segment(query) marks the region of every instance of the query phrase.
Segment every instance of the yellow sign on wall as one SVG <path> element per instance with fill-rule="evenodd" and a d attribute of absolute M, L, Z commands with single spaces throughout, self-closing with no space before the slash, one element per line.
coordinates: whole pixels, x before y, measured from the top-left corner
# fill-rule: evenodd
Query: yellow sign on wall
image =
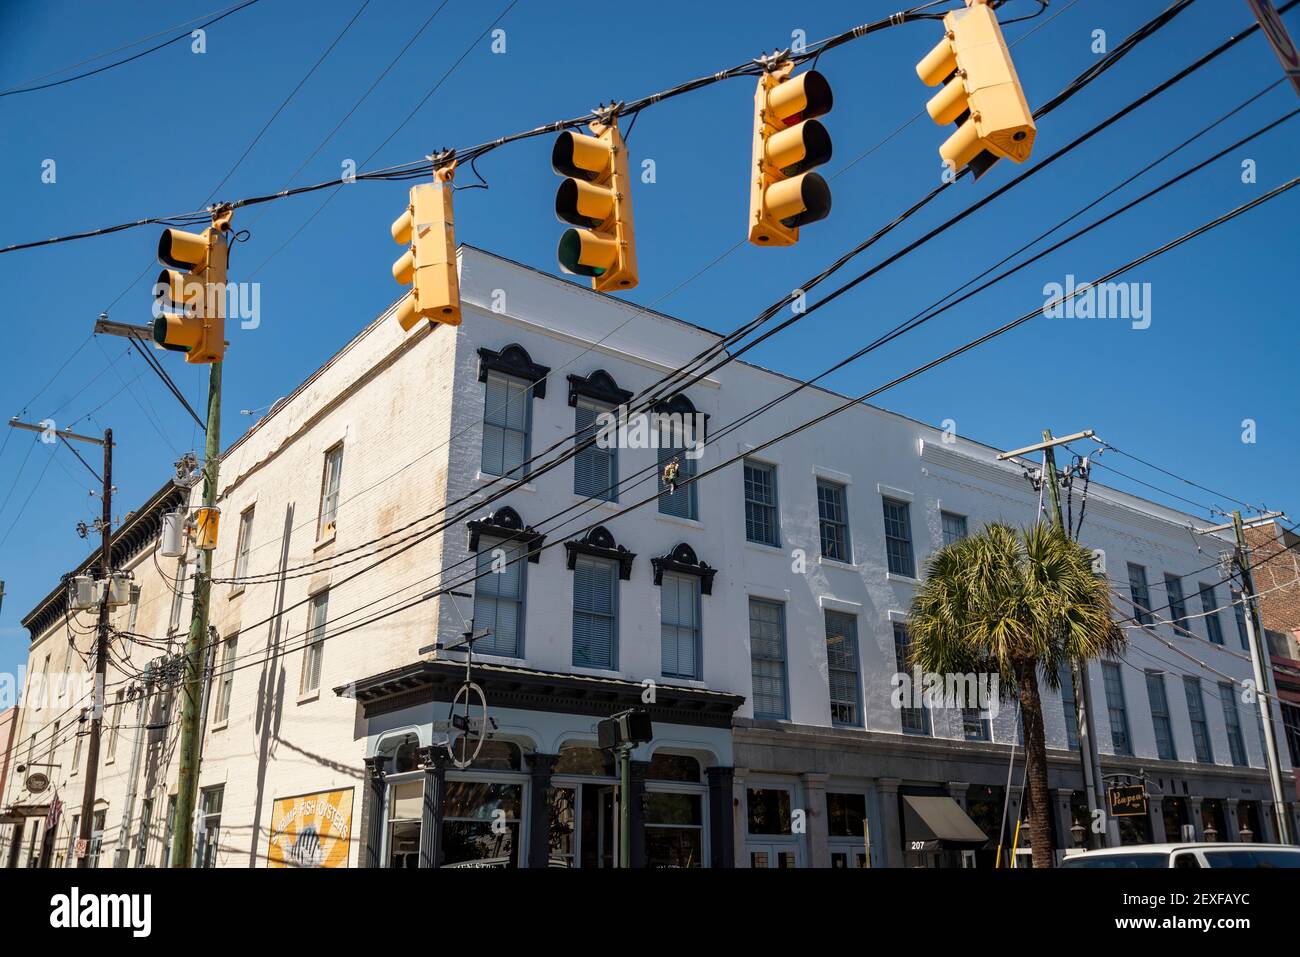
<path fill-rule="evenodd" d="M 273 804 L 268 859 L 268 867 L 348 867 L 354 788 L 347 788 L 276 799 Z"/>

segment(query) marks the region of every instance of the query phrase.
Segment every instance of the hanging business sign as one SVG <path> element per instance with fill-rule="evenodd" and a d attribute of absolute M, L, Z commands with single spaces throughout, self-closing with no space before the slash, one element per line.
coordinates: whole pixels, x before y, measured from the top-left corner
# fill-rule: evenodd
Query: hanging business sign
<path fill-rule="evenodd" d="M 268 853 L 268 867 L 322 867 L 331 868 L 348 866 L 354 790 L 349 788 L 274 799 Z"/>
<path fill-rule="evenodd" d="M 1144 784 L 1113 786 L 1108 789 L 1108 800 L 1111 816 L 1115 817 L 1134 816 L 1141 816 L 1147 814 L 1147 796 Z"/>

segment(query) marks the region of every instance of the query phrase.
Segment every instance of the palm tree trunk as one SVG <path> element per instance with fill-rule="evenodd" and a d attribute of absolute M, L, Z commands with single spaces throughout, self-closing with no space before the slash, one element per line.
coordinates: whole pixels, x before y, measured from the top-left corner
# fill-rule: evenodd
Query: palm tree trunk
<path fill-rule="evenodd" d="M 1027 659 L 1017 663 L 1017 672 L 1023 725 L 1031 820 L 1032 858 L 1034 868 L 1054 868 L 1053 841 L 1050 819 L 1046 751 L 1041 702 L 1039 692 L 1036 659 Z"/>

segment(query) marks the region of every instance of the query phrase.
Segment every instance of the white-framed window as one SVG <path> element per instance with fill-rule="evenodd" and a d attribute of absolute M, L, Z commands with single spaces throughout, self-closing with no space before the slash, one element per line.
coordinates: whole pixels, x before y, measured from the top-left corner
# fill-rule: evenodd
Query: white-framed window
<path fill-rule="evenodd" d="M 659 750 L 652 755 L 646 775 L 645 814 L 645 843 L 648 866 L 653 869 L 695 869 L 707 866 L 708 840 L 706 825 L 707 786 L 703 786 L 700 761 L 691 755 L 669 753 Z"/>
<path fill-rule="evenodd" d="M 909 706 L 900 708 L 900 725 L 903 734 L 923 735 L 928 736 L 931 732 L 930 714 L 928 708 L 923 705 L 919 707 Z M 911 638 L 906 622 L 894 621 L 892 625 L 894 641 L 896 666 L 898 673 L 911 675 L 908 659 L 910 651 Z M 913 688 L 912 693 L 916 694 L 918 689 Z"/>
<path fill-rule="evenodd" d="M 1234 685 L 1230 682 L 1220 682 L 1218 688 L 1225 720 L 1225 725 L 1232 763 L 1237 766 L 1244 766 L 1248 764 Z"/>
<path fill-rule="evenodd" d="M 485 474 L 520 479 L 527 475 L 528 470 L 525 464 L 529 456 L 531 418 L 532 384 L 524 380 L 496 372 L 489 372 L 485 381 L 485 390 L 481 470 Z"/>
<path fill-rule="evenodd" d="M 235 562 L 233 572 L 233 577 L 240 578 L 246 575 L 251 547 L 252 530 L 255 508 L 249 507 L 240 516 Z"/>
<path fill-rule="evenodd" d="M 328 450 L 324 456 L 324 464 L 318 533 L 318 538 L 326 538 L 333 534 L 336 528 L 343 457 L 343 444 L 339 443 Z"/>
<path fill-rule="evenodd" d="M 784 605 L 779 602 L 749 597 L 749 626 L 751 650 L 753 709 L 755 718 L 785 720 L 788 716 L 785 625 Z"/>
<path fill-rule="evenodd" d="M 1148 669 L 1145 674 L 1150 708 L 1157 747 L 1157 756 L 1163 760 L 1176 760 L 1176 752 L 1163 672 Z"/>
<path fill-rule="evenodd" d="M 323 657 L 323 648 L 328 617 L 329 592 L 325 589 L 309 598 L 308 617 L 307 642 L 304 649 L 299 695 L 307 694 L 318 690 L 320 685 Z"/>
<path fill-rule="evenodd" d="M 665 572 L 662 576 L 661 593 L 661 665 L 663 676 L 693 679 L 700 677 L 700 580 L 696 577 Z"/>
<path fill-rule="evenodd" d="M 141 806 L 140 821 L 136 839 L 136 849 L 134 867 L 138 869 L 146 867 L 153 808 L 153 798 L 143 798 Z"/>
<path fill-rule="evenodd" d="M 1183 681 L 1197 763 L 1213 763 L 1213 756 L 1201 686 L 1199 679 L 1193 676 L 1184 676 Z"/>
<path fill-rule="evenodd" d="M 161 858 L 160 867 L 165 868 L 169 867 L 171 862 L 171 854 L 174 840 L 177 799 L 176 795 L 170 795 L 167 801 L 166 820 L 164 832 L 164 840 Z"/>
<path fill-rule="evenodd" d="M 1132 755 L 1132 749 L 1122 677 L 1119 664 L 1114 662 L 1103 662 L 1102 666 L 1106 699 L 1109 716 L 1113 752 L 1117 755 Z"/>
<path fill-rule="evenodd" d="M 224 784 L 201 789 L 197 821 L 197 831 L 194 846 L 194 868 L 215 868 L 219 843 L 222 809 L 224 801 Z"/>
<path fill-rule="evenodd" d="M 475 643 L 475 652 L 513 657 L 522 656 L 525 614 L 526 572 L 525 543 L 485 539 L 480 544 L 476 559 L 477 577 L 474 598 L 474 624 L 476 630 L 487 629 L 491 634 Z"/>
<path fill-rule="evenodd" d="M 946 547 L 964 539 L 968 536 L 968 523 L 967 516 L 947 511 L 941 511 L 942 543 Z"/>
<path fill-rule="evenodd" d="M 608 406 L 580 397 L 575 397 L 575 446 L 581 446 L 584 442 L 592 441 L 591 445 L 581 449 L 574 457 L 574 492 L 578 495 L 613 502 L 618 502 L 618 452 L 616 440 L 611 439 L 609 447 L 602 447 L 601 443 L 595 440 L 600 431 L 599 423 L 601 414 L 610 411 Z"/>
<path fill-rule="evenodd" d="M 816 485 L 819 515 L 819 525 L 822 556 L 835 561 L 852 562 L 851 542 L 846 497 L 846 488 L 843 484 L 824 479 L 818 479 Z"/>
<path fill-rule="evenodd" d="M 780 545 L 776 466 L 749 460 L 744 461 L 744 489 L 746 536 L 748 541 L 775 546 Z"/>
<path fill-rule="evenodd" d="M 238 644 L 238 636 L 231 636 L 222 643 L 222 652 L 214 711 L 214 724 L 222 724 L 228 722 Z"/>
<path fill-rule="evenodd" d="M 1148 627 L 1154 624 L 1154 619 L 1150 611 L 1152 604 L 1150 598 L 1146 570 L 1144 566 L 1129 561 L 1127 568 L 1129 578 L 1131 597 L 1135 607 L 1133 616 L 1140 624 Z"/>
<path fill-rule="evenodd" d="M 1213 644 L 1224 645 L 1224 640 L 1217 602 L 1215 585 L 1211 583 L 1200 583 L 1199 587 L 1202 610 L 1204 614 L 1208 638 Z"/>
<path fill-rule="evenodd" d="M 910 523 L 910 503 L 882 496 L 882 501 L 887 557 L 887 568 L 890 573 L 915 579 L 916 570 Z"/>
<path fill-rule="evenodd" d="M 615 561 L 578 554 L 575 558 L 573 578 L 573 617 L 572 658 L 574 666 L 610 669 L 616 668 L 618 633 L 618 596 L 619 566 Z"/>
<path fill-rule="evenodd" d="M 858 648 L 857 619 L 852 615 L 827 609 L 824 613 L 826 645 L 827 649 L 829 694 L 832 722 L 836 725 L 860 727 L 863 722 L 861 703 Z"/>

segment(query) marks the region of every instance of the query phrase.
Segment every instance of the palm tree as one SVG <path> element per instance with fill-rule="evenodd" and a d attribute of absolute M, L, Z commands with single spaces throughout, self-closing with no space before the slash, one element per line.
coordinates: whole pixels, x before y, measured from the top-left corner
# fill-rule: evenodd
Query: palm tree
<path fill-rule="evenodd" d="M 1004 524 L 990 524 L 980 533 L 940 549 L 927 561 L 925 582 L 919 587 L 911 608 L 909 665 L 937 674 L 998 673 L 1000 692 L 1018 696 L 1023 724 L 1034 867 L 1053 867 L 1045 741 L 1039 687 L 1042 677 L 1056 690 L 1060 664 L 1121 653 L 1127 639 L 1112 618 L 1107 580 L 1092 573 L 1093 556 L 1056 527 L 1040 524 L 1022 532 Z"/>

